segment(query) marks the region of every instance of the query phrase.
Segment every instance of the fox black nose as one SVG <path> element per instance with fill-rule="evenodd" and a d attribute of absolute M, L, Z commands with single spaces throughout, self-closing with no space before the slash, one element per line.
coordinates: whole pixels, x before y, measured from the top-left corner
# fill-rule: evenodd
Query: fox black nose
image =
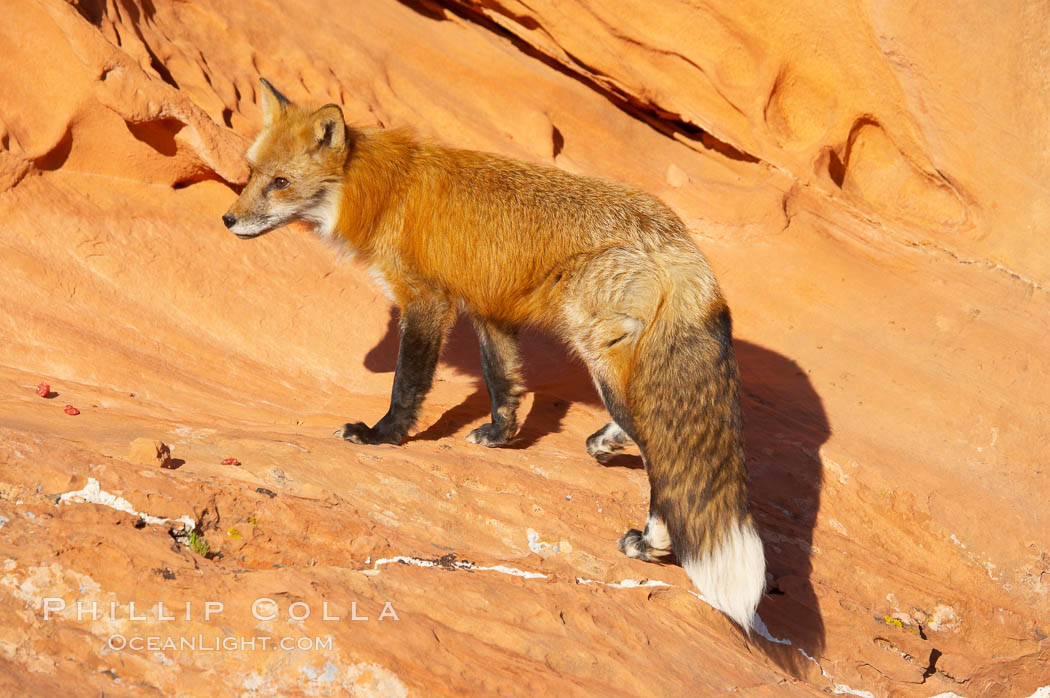
<path fill-rule="evenodd" d="M 222 216 L 222 220 L 225 225 L 228 229 L 233 227 L 232 226 L 236 223 L 236 219 L 231 215 L 227 213 Z"/>

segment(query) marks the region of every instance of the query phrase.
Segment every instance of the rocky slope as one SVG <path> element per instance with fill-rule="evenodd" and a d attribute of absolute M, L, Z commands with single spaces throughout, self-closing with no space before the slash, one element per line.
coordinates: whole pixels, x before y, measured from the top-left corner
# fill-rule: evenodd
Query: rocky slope
<path fill-rule="evenodd" d="M 1050 682 L 1050 516 L 1047 459 L 1050 252 L 1047 246 L 1048 11 L 1040 6 L 885 6 L 860 0 L 817 10 L 813 4 L 630 2 L 392 2 L 100 0 L 16 0 L 0 33 L 0 456 L 0 693 L 12 695 L 428 695 L 432 694 L 787 695 L 1042 696 Z M 526 337 L 527 413 L 517 448 L 487 451 L 462 439 L 488 416 L 475 339 L 464 323 L 453 332 L 417 434 L 404 447 L 353 447 L 330 436 L 347 419 L 374 421 L 385 410 L 397 348 L 395 315 L 365 271 L 295 226 L 247 243 L 233 238 L 218 221 L 248 173 L 240 155 L 258 127 L 257 78 L 263 74 L 294 100 L 339 103 L 356 123 L 414 127 L 423 136 L 627 182 L 665 198 L 693 228 L 732 304 L 743 382 L 754 509 L 767 547 L 770 588 L 758 611 L 767 628 L 749 641 L 692 593 L 682 569 L 626 560 L 614 539 L 646 516 L 647 482 L 636 455 L 602 468 L 586 456 L 582 442 L 605 418 L 584 371 L 549 337 Z M 173 461 L 163 469 L 129 448 L 136 438 L 165 441 Z M 263 636 L 293 643 L 279 650 L 244 643 Z M 190 519 L 209 549 L 181 535 Z"/>

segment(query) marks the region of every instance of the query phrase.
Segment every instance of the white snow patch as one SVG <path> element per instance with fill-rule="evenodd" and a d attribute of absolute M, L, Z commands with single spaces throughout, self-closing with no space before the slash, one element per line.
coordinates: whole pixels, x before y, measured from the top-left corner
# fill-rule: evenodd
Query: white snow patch
<path fill-rule="evenodd" d="M 515 568 L 499 565 L 489 567 L 481 566 L 474 566 L 469 563 L 462 563 L 463 568 L 475 570 L 494 571 L 515 576 L 518 576 L 529 579 L 546 579 L 547 575 L 540 573 L 524 571 Z"/>
<path fill-rule="evenodd" d="M 828 677 L 827 673 L 816 659 L 809 654 L 803 649 L 799 648 L 799 652 L 806 658 L 815 664 L 821 672 L 822 676 Z"/>
<path fill-rule="evenodd" d="M 792 645 L 792 642 L 786 638 L 776 638 L 771 635 L 766 625 L 757 613 L 756 613 L 753 620 L 753 629 L 760 637 L 777 644 Z"/>
<path fill-rule="evenodd" d="M 833 685 L 832 694 L 846 694 L 860 696 L 867 698 L 876 698 L 871 692 L 862 690 L 854 689 L 848 685 L 835 683 L 827 672 L 823 668 L 819 662 L 802 648 L 797 649 L 804 657 L 808 659 L 816 665 L 820 671 L 822 676 L 832 681 Z"/>
<path fill-rule="evenodd" d="M 492 571 L 528 579 L 546 579 L 547 575 L 536 572 L 531 572 L 501 565 L 491 566 L 479 566 L 466 561 L 453 561 L 447 564 L 443 564 L 437 561 L 420 559 L 408 556 L 397 556 L 392 558 L 381 558 L 373 563 L 372 570 L 376 570 L 379 566 L 394 563 L 408 564 L 419 567 L 430 568 L 436 567 L 462 569 L 477 571 Z"/>
<path fill-rule="evenodd" d="M 772 636 L 766 625 L 757 612 L 753 616 L 752 623 L 752 627 L 757 634 L 765 639 L 778 644 L 783 644 L 789 646 L 793 644 L 788 638 L 776 638 Z M 702 594 L 700 592 L 690 589 L 688 592 L 716 610 L 725 613 L 716 606 Z M 820 667 L 819 663 L 812 657 L 806 653 L 803 649 L 799 648 L 799 652 L 812 661 Z"/>
<path fill-rule="evenodd" d="M 59 496 L 58 505 L 67 502 L 82 502 L 99 504 L 137 516 L 147 523 L 156 525 L 165 524 L 173 519 L 153 516 L 136 510 L 127 500 L 101 489 L 99 480 L 89 477 L 87 485 L 82 489 L 64 493 Z M 191 516 L 183 516 L 173 520 L 183 523 L 186 528 L 193 528 L 197 524 Z"/>
<path fill-rule="evenodd" d="M 670 587 L 671 585 L 665 582 L 658 580 L 643 580 L 639 581 L 631 579 L 625 579 L 619 582 L 607 582 L 577 577 L 575 581 L 579 584 L 598 584 L 619 589 L 654 587 Z"/>
<path fill-rule="evenodd" d="M 398 556 L 378 559 L 365 574 L 376 574 L 380 566 L 392 563 L 401 563 L 426 568 L 442 567 L 478 571 L 492 571 L 528 579 L 547 579 L 547 575 L 536 572 L 531 572 L 501 565 L 491 566 L 480 566 L 464 561 L 455 561 L 445 564 L 432 560 L 425 560 L 408 556 Z M 619 582 L 607 582 L 577 577 L 575 583 L 584 585 L 597 584 L 619 589 L 662 587 L 672 587 L 668 583 L 658 580 L 640 580 L 626 579 Z M 792 645 L 790 639 L 773 637 L 764 622 L 756 613 L 752 624 L 756 633 L 765 639 L 777 644 Z M 833 682 L 833 693 L 854 695 L 866 698 L 875 698 L 871 692 L 855 689 L 847 685 Z M 830 676 L 823 668 L 819 662 L 802 648 L 798 648 L 799 652 L 817 666 L 822 676 L 831 680 Z M 1050 698 L 1050 686 L 1038 690 L 1028 698 Z M 689 589 L 688 592 L 714 608 L 719 610 L 697 591 Z M 534 538 L 529 535 L 530 549 L 533 543 L 539 543 L 538 535 Z M 933 697 L 936 698 L 952 698 L 948 695 Z"/>
<path fill-rule="evenodd" d="M 540 536 L 538 532 L 530 528 L 527 531 L 528 548 L 534 553 L 540 554 L 547 549 L 554 553 L 560 553 L 560 546 L 556 543 L 552 544 L 540 540 Z"/>

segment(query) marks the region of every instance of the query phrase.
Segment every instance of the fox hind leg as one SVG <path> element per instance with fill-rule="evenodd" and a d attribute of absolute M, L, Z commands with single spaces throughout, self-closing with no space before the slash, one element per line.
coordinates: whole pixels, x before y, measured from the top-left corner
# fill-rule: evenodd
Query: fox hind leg
<path fill-rule="evenodd" d="M 516 412 L 524 389 L 520 374 L 520 363 L 516 331 L 481 318 L 475 317 L 474 322 L 480 345 L 483 374 L 490 395 L 491 405 L 491 422 L 470 432 L 466 438 L 469 442 L 490 447 L 497 447 L 508 443 L 514 436 L 518 428 Z"/>
<path fill-rule="evenodd" d="M 666 525 L 660 517 L 651 511 L 647 520 L 644 530 L 631 529 L 618 540 L 618 549 L 629 557 L 647 561 L 653 561 L 658 558 L 664 558 L 670 556 L 672 552 L 671 538 Z"/>
<path fill-rule="evenodd" d="M 586 446 L 587 453 L 593 457 L 601 464 L 605 464 L 629 442 L 630 438 L 623 428 L 614 421 L 610 422 L 587 438 Z"/>
<path fill-rule="evenodd" d="M 612 421 L 588 437 L 586 444 L 587 452 L 601 463 L 605 463 L 629 441 L 638 442 L 626 397 L 629 376 L 636 358 L 638 342 L 662 301 L 660 274 L 653 270 L 643 251 L 625 248 L 610 248 L 582 261 L 567 293 L 564 317 L 567 338 L 587 366 Z"/>
<path fill-rule="evenodd" d="M 608 445 L 602 439 L 616 439 L 620 449 L 626 440 L 633 440 L 638 444 L 647 472 L 650 476 L 650 511 L 644 530 L 630 529 L 618 540 L 618 549 L 627 556 L 645 561 L 656 561 L 671 556 L 673 552 L 671 537 L 664 519 L 655 510 L 655 496 L 660 485 L 653 477 L 644 442 L 640 442 L 620 425 L 623 424 L 633 431 L 635 427 L 633 419 L 624 402 L 608 383 L 597 377 L 597 382 L 604 404 L 615 420 L 588 439 L 588 451 L 601 461 L 600 452 L 594 453 L 591 449 L 592 443 Z"/>
<path fill-rule="evenodd" d="M 612 429 L 608 425 L 595 436 L 601 435 L 608 430 L 611 436 L 625 440 L 634 440 L 639 447 L 650 481 L 650 511 L 644 530 L 630 529 L 618 540 L 618 549 L 629 557 L 649 561 L 670 556 L 673 552 L 671 538 L 664 520 L 655 510 L 656 495 L 659 484 L 655 479 L 647 455 L 645 441 L 640 441 L 626 430 L 634 431 L 635 425 L 633 417 L 629 411 L 624 400 L 611 388 L 610 384 L 598 378 L 597 383 L 606 407 L 614 419 Z M 588 445 L 589 453 L 591 443 L 589 438 Z M 627 430 L 619 425 L 627 425 Z"/>
<path fill-rule="evenodd" d="M 648 256 L 636 250 L 612 248 L 591 259 L 577 281 L 578 287 L 566 309 L 568 332 L 575 349 L 587 365 L 604 404 L 613 421 L 587 439 L 587 452 L 603 463 L 629 440 L 637 443 L 650 480 L 650 512 L 644 530 L 630 529 L 618 540 L 618 548 L 630 557 L 650 561 L 670 556 L 673 552 L 672 540 L 665 517 L 661 516 L 655 505 L 663 483 L 655 477 L 647 440 L 653 436 L 647 425 L 639 420 L 637 395 L 629 395 L 639 358 L 639 345 L 666 299 L 663 274 L 654 268 Z M 673 439 L 675 435 L 661 434 L 657 438 Z"/>

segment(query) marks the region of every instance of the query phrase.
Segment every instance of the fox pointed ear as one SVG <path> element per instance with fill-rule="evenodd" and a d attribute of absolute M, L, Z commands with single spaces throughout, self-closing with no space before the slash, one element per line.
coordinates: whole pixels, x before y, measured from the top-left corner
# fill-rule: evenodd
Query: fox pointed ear
<path fill-rule="evenodd" d="M 262 89 L 260 95 L 260 105 L 262 109 L 264 123 L 269 124 L 276 120 L 284 108 L 291 104 L 287 98 L 272 86 L 272 84 L 264 78 L 260 78 Z"/>
<path fill-rule="evenodd" d="M 346 126 L 341 108 L 334 104 L 329 104 L 317 110 L 314 115 L 314 134 L 318 147 L 326 147 L 333 150 L 342 150 L 346 143 Z"/>

